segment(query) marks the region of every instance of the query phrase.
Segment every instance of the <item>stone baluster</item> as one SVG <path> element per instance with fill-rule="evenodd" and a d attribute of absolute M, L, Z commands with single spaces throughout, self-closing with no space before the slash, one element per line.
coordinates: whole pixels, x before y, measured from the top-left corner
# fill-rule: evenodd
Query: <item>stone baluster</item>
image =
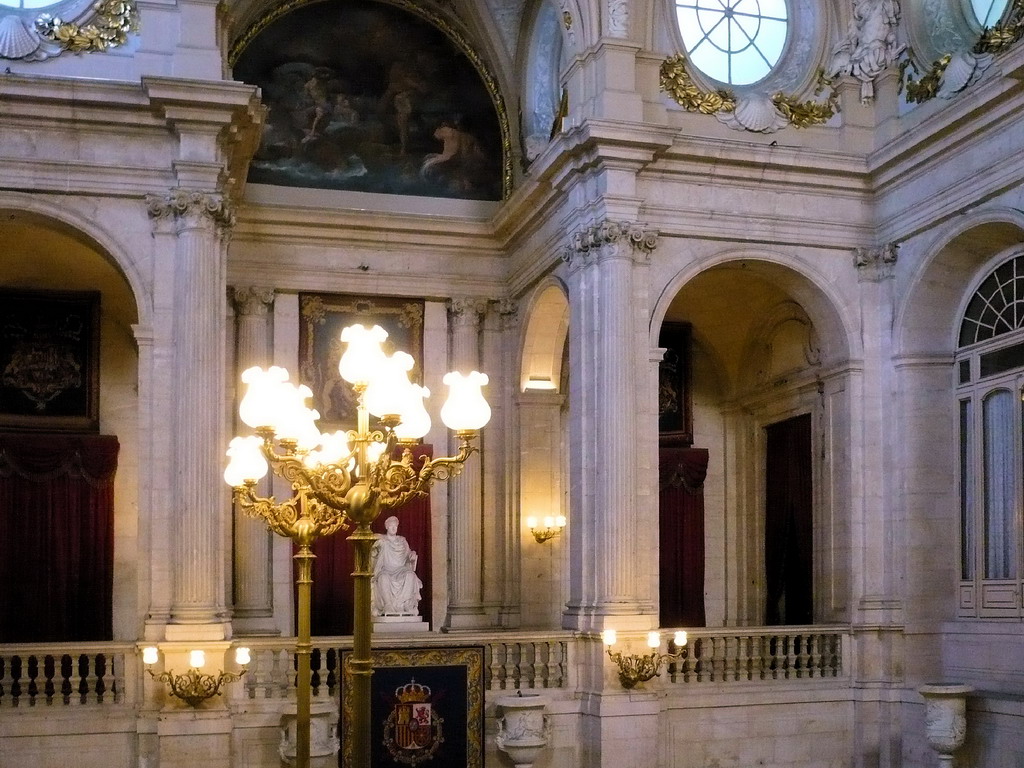
<path fill-rule="evenodd" d="M 240 634 L 279 634 L 273 623 L 272 536 L 265 524 L 246 515 L 238 507 L 234 511 L 234 605 L 235 631 Z M 272 289 L 250 286 L 233 288 L 232 296 L 236 311 L 236 386 L 240 385 L 240 373 L 252 366 L 268 367 L 272 361 L 270 326 L 275 293 Z M 270 496 L 269 480 L 263 480 L 258 493 L 264 496 Z M 237 392 L 236 401 L 245 393 Z M 238 424 L 237 430 L 243 430 L 242 424 Z"/>
<path fill-rule="evenodd" d="M 482 455 L 475 460 L 467 462 L 457 481 L 449 486 L 449 603 L 445 626 L 449 629 L 470 629 L 486 626 L 487 620 L 483 604 L 482 560 L 483 548 L 483 482 Z M 487 300 L 482 298 L 455 298 L 448 302 L 451 332 L 450 353 L 451 367 L 463 373 L 479 369 L 480 349 L 480 320 L 487 307 Z"/>
<path fill-rule="evenodd" d="M 147 195 L 148 214 L 155 219 L 172 223 L 175 236 L 174 304 L 173 429 L 172 455 L 167 457 L 172 467 L 173 588 L 167 639 L 223 639 L 227 633 L 221 548 L 225 494 L 221 476 L 222 434 L 217 427 L 223 420 L 225 369 L 225 265 L 226 235 L 234 220 L 227 202 L 217 193 L 176 188 L 166 195 Z"/>

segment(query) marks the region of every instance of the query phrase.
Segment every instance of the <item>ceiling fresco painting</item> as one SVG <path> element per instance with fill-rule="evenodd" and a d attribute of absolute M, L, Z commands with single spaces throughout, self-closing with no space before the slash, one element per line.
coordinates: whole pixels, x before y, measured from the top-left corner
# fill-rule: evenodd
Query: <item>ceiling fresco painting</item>
<path fill-rule="evenodd" d="M 474 65 L 441 31 L 415 15 L 388 4 L 342 1 L 306 4 L 278 18 L 254 35 L 239 55 L 233 69 L 236 79 L 260 86 L 268 112 L 260 145 L 247 179 L 252 183 L 412 195 L 487 200 L 501 200 L 503 189 L 503 143 L 495 106 Z"/>

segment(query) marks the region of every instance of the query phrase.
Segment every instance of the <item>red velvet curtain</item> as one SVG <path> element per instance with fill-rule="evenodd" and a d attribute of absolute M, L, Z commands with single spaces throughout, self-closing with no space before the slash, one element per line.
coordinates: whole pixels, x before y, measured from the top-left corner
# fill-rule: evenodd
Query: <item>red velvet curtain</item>
<path fill-rule="evenodd" d="M 660 622 L 662 627 L 702 627 L 706 625 L 704 599 L 704 512 L 703 485 L 706 475 L 709 455 L 706 449 L 662 447 L 660 448 L 659 485 L 660 489 L 659 506 L 660 556 L 659 573 L 660 599 Z"/>
<path fill-rule="evenodd" d="M 765 538 L 766 602 L 765 625 L 804 625 L 813 623 L 813 577 L 812 554 L 813 541 L 812 516 L 811 415 L 805 414 L 767 427 Z"/>
<path fill-rule="evenodd" d="M 352 528 L 317 541 L 313 546 L 314 555 L 311 615 L 312 634 L 320 636 L 349 635 L 353 634 L 353 586 L 354 552 L 352 543 L 347 540 Z M 384 521 L 393 514 L 400 519 L 398 534 L 406 538 L 412 550 L 418 552 L 417 573 L 423 584 L 420 610 L 424 621 L 431 622 L 431 536 L 429 495 L 411 500 L 398 509 L 384 511 L 372 525 L 374 532 L 385 533 Z M 421 456 L 432 457 L 432 445 L 421 445 L 413 448 L 414 467 L 420 467 Z"/>
<path fill-rule="evenodd" d="M 111 640 L 112 632 L 113 534 L 113 490 L 119 447 L 116 436 L 82 436 L 0 433 L 0 643 Z"/>

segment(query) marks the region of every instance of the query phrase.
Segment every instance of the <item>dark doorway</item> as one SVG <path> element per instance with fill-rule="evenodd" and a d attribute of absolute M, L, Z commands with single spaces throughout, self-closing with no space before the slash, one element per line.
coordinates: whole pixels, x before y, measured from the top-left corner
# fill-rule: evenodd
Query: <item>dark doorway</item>
<path fill-rule="evenodd" d="M 765 481 L 765 513 L 766 625 L 805 625 L 813 623 L 813 508 L 811 425 L 810 413 L 766 426 L 767 443 Z"/>

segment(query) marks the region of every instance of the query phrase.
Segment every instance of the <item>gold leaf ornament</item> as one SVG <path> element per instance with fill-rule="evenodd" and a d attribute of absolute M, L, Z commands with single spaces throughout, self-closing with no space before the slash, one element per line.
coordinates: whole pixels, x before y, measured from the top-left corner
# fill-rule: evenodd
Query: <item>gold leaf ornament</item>
<path fill-rule="evenodd" d="M 92 52 L 101 52 L 113 47 L 117 47 L 125 43 L 129 33 L 136 31 L 138 27 L 138 15 L 134 0 L 100 0 L 93 7 L 95 14 L 87 25 L 81 26 L 71 22 L 65 22 L 59 17 L 52 17 L 48 14 L 42 14 L 36 21 L 36 27 L 43 36 L 59 44 L 63 49 L 73 53 Z"/>

